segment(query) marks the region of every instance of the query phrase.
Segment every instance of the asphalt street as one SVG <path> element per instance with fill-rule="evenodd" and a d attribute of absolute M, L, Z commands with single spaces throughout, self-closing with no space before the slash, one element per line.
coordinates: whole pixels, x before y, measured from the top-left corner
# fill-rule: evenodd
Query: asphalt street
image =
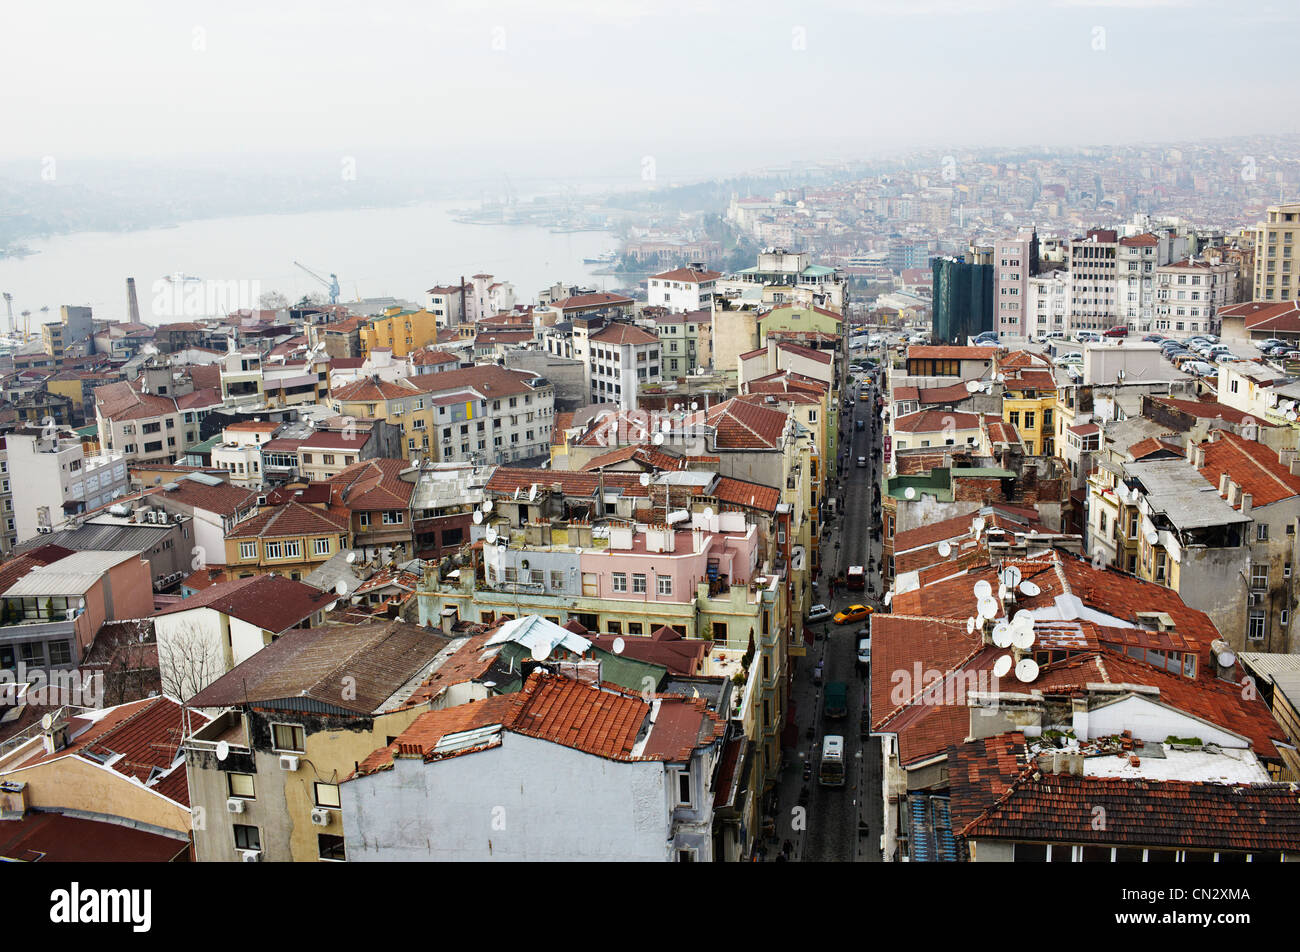
<path fill-rule="evenodd" d="M 865 620 L 838 626 L 831 621 L 813 626 L 818 636 L 805 658 L 796 659 L 792 692 L 799 731 L 797 751 L 788 752 L 779 795 L 776 844 L 769 845 L 767 860 L 773 860 L 786 840 L 792 845 L 792 860 L 808 862 L 880 861 L 881 811 L 881 764 L 878 740 L 860 738 L 862 716 L 867 707 L 867 679 L 856 667 L 857 632 L 868 624 Z M 879 411 L 870 397 L 871 385 L 862 385 L 864 400 L 844 408 L 842 452 L 838 482 L 830 495 L 841 500 L 836 518 L 829 523 L 821 544 L 822 567 L 816 600 L 836 611 L 855 603 L 880 608 L 880 519 L 873 507 L 874 488 L 879 485 L 881 455 Z M 845 739 L 846 779 L 844 787 L 824 787 L 817 782 L 822 736 L 840 733 Z M 849 684 L 847 716 L 841 720 L 825 719 L 822 693 L 825 683 L 838 680 Z M 851 565 L 873 566 L 867 573 L 867 592 L 839 590 L 829 598 L 830 579 L 844 574 Z M 859 456 L 866 457 L 867 465 L 861 469 L 855 464 Z M 856 431 L 855 420 L 865 422 L 864 431 Z M 804 780 L 804 764 L 810 764 L 810 776 Z M 859 397 L 857 385 L 846 392 Z"/>

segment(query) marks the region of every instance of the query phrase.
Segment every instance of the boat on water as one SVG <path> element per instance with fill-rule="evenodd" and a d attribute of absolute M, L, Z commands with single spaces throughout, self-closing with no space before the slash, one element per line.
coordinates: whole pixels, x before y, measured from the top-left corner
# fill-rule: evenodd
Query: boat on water
<path fill-rule="evenodd" d="M 610 251 L 595 257 L 588 257 L 583 259 L 583 264 L 609 264 L 617 261 L 617 255 L 615 251 Z"/>
<path fill-rule="evenodd" d="M 192 275 L 188 275 L 178 271 L 170 275 L 164 275 L 162 280 L 177 284 L 192 282 L 199 282 L 203 280 L 200 277 Z"/>

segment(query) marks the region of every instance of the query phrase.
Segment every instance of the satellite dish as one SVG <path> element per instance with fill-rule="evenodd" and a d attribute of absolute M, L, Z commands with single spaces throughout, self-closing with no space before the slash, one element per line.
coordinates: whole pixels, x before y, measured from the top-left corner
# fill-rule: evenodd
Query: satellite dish
<path fill-rule="evenodd" d="M 1013 638 L 1013 643 L 1016 648 L 1023 650 L 1031 649 L 1035 641 L 1035 636 L 1033 630 L 1021 630 L 1016 632 Z"/>
<path fill-rule="evenodd" d="M 690 406 L 691 410 L 694 411 L 698 409 L 698 403 L 696 402 L 692 402 Z"/>
<path fill-rule="evenodd" d="M 1298 415 L 1295 410 L 1288 410 L 1285 415 L 1286 419 L 1289 421 L 1293 421 L 1297 420 Z"/>
<path fill-rule="evenodd" d="M 1157 533 L 1153 530 L 1152 530 L 1145 534 L 1146 541 L 1153 546 L 1158 543 L 1159 537 Z"/>
<path fill-rule="evenodd" d="M 995 618 L 998 610 L 998 602 L 990 595 L 981 598 L 978 603 L 978 612 L 985 618 Z"/>
<path fill-rule="evenodd" d="M 1001 678 L 1006 676 L 1012 668 L 1013 660 L 1010 655 L 1003 655 L 996 660 L 993 669 L 993 673 L 996 678 Z"/>
<path fill-rule="evenodd" d="M 549 656 L 551 651 L 551 647 L 538 641 L 533 647 L 531 652 L 533 659 L 539 662 L 546 661 Z"/>
<path fill-rule="evenodd" d="M 492 512 L 494 505 L 492 499 L 487 499 L 483 504 L 483 512 Z"/>
<path fill-rule="evenodd" d="M 950 543 L 946 541 L 941 541 L 938 546 L 938 552 L 942 557 L 947 558 L 951 553 L 951 547 Z"/>
<path fill-rule="evenodd" d="M 473 514 L 473 521 L 475 525 L 480 525 L 483 521 L 483 514 L 480 510 L 475 510 Z"/>
<path fill-rule="evenodd" d="M 976 582 L 973 588 L 973 593 L 977 599 L 982 599 L 991 596 L 992 592 L 992 585 L 986 580 L 981 580 Z"/>
<path fill-rule="evenodd" d="M 652 441 L 654 445 L 658 446 L 662 445 L 665 441 L 664 433 L 660 432 L 656 432 L 654 436 Z"/>
<path fill-rule="evenodd" d="M 885 605 L 889 606 L 892 600 L 893 594 L 893 590 L 886 592 L 883 600 Z"/>
<path fill-rule="evenodd" d="M 349 564 L 354 564 L 356 560 L 356 553 L 353 551 L 349 551 L 346 556 L 346 562 Z"/>
<path fill-rule="evenodd" d="M 968 634 L 972 633 L 976 625 L 976 621 L 974 617 L 969 617 L 967 621 L 967 630 Z"/>
<path fill-rule="evenodd" d="M 531 502 L 535 500 L 537 495 L 538 488 L 536 483 L 532 483 L 529 490 L 528 499 Z"/>
<path fill-rule="evenodd" d="M 711 507 L 705 507 L 702 514 L 706 519 L 710 519 L 714 516 L 714 512 Z"/>
<path fill-rule="evenodd" d="M 985 529 L 986 523 L 983 517 L 977 517 L 973 523 L 973 529 L 976 534 L 977 535 Z"/>
<path fill-rule="evenodd" d="M 583 551 L 584 550 L 580 547 L 576 547 L 574 551 L 575 553 L 576 554 L 581 555 Z"/>
<path fill-rule="evenodd" d="M 326 612 L 332 612 L 336 608 L 338 604 L 337 600 L 330 603 L 326 608 Z"/>
<path fill-rule="evenodd" d="M 1032 659 L 1028 658 L 1024 658 L 1017 663 L 1015 669 L 1016 678 L 1020 681 L 1025 683 L 1029 683 L 1035 680 L 1039 673 L 1039 665 Z"/>
<path fill-rule="evenodd" d="M 993 627 L 992 640 L 995 645 L 1002 648 L 1010 647 L 1013 638 L 1011 628 L 1005 623 L 999 623 Z"/>
<path fill-rule="evenodd" d="M 496 529 L 492 527 L 488 527 L 485 533 L 485 538 L 488 543 L 493 543 L 497 541 L 498 535 Z"/>
<path fill-rule="evenodd" d="M 1021 570 L 1015 566 L 1010 566 L 1002 572 L 1002 580 L 1005 586 L 1009 589 L 1013 589 L 1020 584 L 1022 576 Z"/>
<path fill-rule="evenodd" d="M 1019 589 L 1022 594 L 1032 597 L 1039 595 L 1041 591 L 1040 587 L 1035 583 L 1031 581 L 1025 581 L 1020 584 Z"/>
<path fill-rule="evenodd" d="M 335 590 L 338 595 L 346 595 L 348 587 L 346 580 L 341 579 L 336 583 Z"/>
<path fill-rule="evenodd" d="M 625 643 L 622 637 L 617 637 L 612 644 L 612 649 L 615 654 L 622 654 L 625 647 Z"/>
<path fill-rule="evenodd" d="M 222 740 L 216 743 L 215 753 L 218 761 L 222 761 L 226 760 L 229 754 L 229 742 Z"/>
<path fill-rule="evenodd" d="M 1012 624 L 1020 628 L 1032 628 L 1034 624 L 1034 616 L 1029 610 L 1025 609 L 1018 610 L 1012 620 Z"/>
<path fill-rule="evenodd" d="M 54 719 L 52 713 L 46 713 L 41 720 L 42 729 L 47 731 L 52 728 Z"/>
<path fill-rule="evenodd" d="M 966 382 L 966 388 L 969 393 L 974 393 L 982 389 L 982 385 L 979 381 L 971 380 Z"/>
<path fill-rule="evenodd" d="M 909 486 L 904 490 L 904 495 L 906 499 L 911 500 L 915 498 L 916 494 L 915 488 Z"/>
<path fill-rule="evenodd" d="M 647 473 L 642 473 L 639 478 L 640 485 L 644 487 L 650 485 L 650 475 Z"/>

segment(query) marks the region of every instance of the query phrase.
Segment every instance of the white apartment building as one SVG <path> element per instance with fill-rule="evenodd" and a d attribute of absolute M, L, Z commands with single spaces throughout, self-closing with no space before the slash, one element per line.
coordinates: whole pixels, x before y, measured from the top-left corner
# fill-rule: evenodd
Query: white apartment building
<path fill-rule="evenodd" d="M 1220 260 L 1199 260 L 1191 258 L 1158 267 L 1155 274 L 1156 300 L 1154 330 L 1178 333 L 1217 333 L 1219 328 L 1216 315 L 1221 308 L 1237 302 L 1238 265 Z"/>
<path fill-rule="evenodd" d="M 1120 311 L 1120 321 L 1134 331 L 1145 333 L 1152 331 L 1157 314 L 1156 283 L 1156 270 L 1186 255 L 1189 240 L 1168 230 L 1158 234 L 1149 232 L 1120 238 L 1118 243 L 1116 277 L 1116 298 Z"/>
<path fill-rule="evenodd" d="M 601 319 L 588 320 L 574 319 L 573 357 L 584 361 L 587 386 L 591 402 L 616 404 L 623 410 L 637 409 L 637 391 L 644 385 L 661 383 L 661 345 L 658 337 L 628 323 L 614 321 L 599 323 Z"/>
<path fill-rule="evenodd" d="M 1054 333 L 1067 333 L 1070 299 L 1069 272 L 1059 269 L 1028 279 L 1026 283 L 1026 303 L 1025 310 L 1028 332 L 1040 337 Z"/>
<path fill-rule="evenodd" d="M 650 276 L 647 282 L 648 304 L 667 308 L 670 312 L 679 313 L 711 308 L 720 272 L 706 270 L 700 261 L 688 266 Z"/>
<path fill-rule="evenodd" d="M 994 245 L 993 263 L 994 267 L 994 309 L 997 332 L 1004 335 L 1023 336 L 1037 332 L 1028 309 L 1028 284 L 1032 270 L 1037 267 L 1037 235 L 1032 231 L 1021 230 L 1014 239 L 998 239 Z"/>
<path fill-rule="evenodd" d="M 465 288 L 467 296 L 465 303 L 466 318 L 468 322 L 473 323 L 484 317 L 491 317 L 503 312 L 513 310 L 516 303 L 515 289 L 511 283 L 496 281 L 492 274 L 474 274 Z"/>
<path fill-rule="evenodd" d="M 0 521 L 4 528 L 0 533 L 0 552 L 6 557 L 17 542 L 16 531 L 16 519 L 14 514 L 11 481 L 9 473 L 6 441 L 4 436 L 0 436 Z"/>
<path fill-rule="evenodd" d="M 221 443 L 211 447 L 212 465 L 230 472 L 230 480 L 234 485 L 253 490 L 262 488 L 264 477 L 262 445 L 272 439 L 280 424 L 255 420 L 232 424 L 223 430 Z"/>
<path fill-rule="evenodd" d="M 455 327 L 462 323 L 462 316 L 468 317 L 463 287 L 456 285 L 440 285 L 429 289 L 426 293 L 425 309 L 434 315 L 437 327 Z"/>
<path fill-rule="evenodd" d="M 118 452 L 87 458 L 80 440 L 70 432 L 49 436 L 36 432 L 13 432 L 5 435 L 8 473 L 3 477 L 12 492 L 14 533 L 17 542 L 22 542 L 63 523 L 68 516 L 104 506 L 130 490 L 126 458 Z"/>
<path fill-rule="evenodd" d="M 171 462 L 181 454 L 187 445 L 182 422 L 186 414 L 179 410 L 175 397 L 139 392 L 129 382 L 119 382 L 96 388 L 95 395 L 99 442 L 103 452 L 117 452 L 129 463 L 148 463 Z"/>

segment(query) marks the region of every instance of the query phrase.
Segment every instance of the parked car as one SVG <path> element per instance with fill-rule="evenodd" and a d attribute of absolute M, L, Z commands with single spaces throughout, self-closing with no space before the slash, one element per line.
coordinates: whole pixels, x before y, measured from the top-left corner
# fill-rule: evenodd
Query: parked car
<path fill-rule="evenodd" d="M 1056 358 L 1054 362 L 1057 366 L 1063 366 L 1071 362 L 1083 360 L 1081 352 L 1070 352 L 1061 355 Z"/>
<path fill-rule="evenodd" d="M 1148 342 L 1159 343 L 1165 341 L 1166 338 L 1158 334 L 1147 334 L 1142 338 L 1143 342 Z"/>
<path fill-rule="evenodd" d="M 872 607 L 860 604 L 856 604 L 848 607 L 842 611 L 835 614 L 834 618 L 834 622 L 839 625 L 865 620 L 871 615 L 873 611 Z"/>
<path fill-rule="evenodd" d="M 1181 369 L 1194 376 L 1200 377 L 1217 375 L 1217 369 L 1214 365 L 1198 360 L 1194 360 L 1185 364 Z"/>
<path fill-rule="evenodd" d="M 1254 342 L 1256 348 L 1262 351 L 1268 348 L 1287 344 L 1286 342 L 1279 339 L 1266 339 Z"/>
<path fill-rule="evenodd" d="M 812 623 L 823 622 L 829 620 L 833 614 L 829 608 L 823 604 L 818 603 L 812 606 L 809 611 L 807 617 L 807 622 Z"/>
<path fill-rule="evenodd" d="M 1186 352 L 1178 354 L 1171 358 L 1174 365 L 1180 369 L 1184 369 L 1185 365 L 1195 362 L 1199 360 L 1199 356 L 1191 352 Z"/>
<path fill-rule="evenodd" d="M 857 666 L 860 673 L 866 673 L 871 661 L 871 640 L 867 629 L 859 629 L 857 641 Z"/>
<path fill-rule="evenodd" d="M 1102 336 L 1108 338 L 1122 338 L 1128 336 L 1129 330 L 1127 326 L 1117 325 L 1106 330 Z"/>

